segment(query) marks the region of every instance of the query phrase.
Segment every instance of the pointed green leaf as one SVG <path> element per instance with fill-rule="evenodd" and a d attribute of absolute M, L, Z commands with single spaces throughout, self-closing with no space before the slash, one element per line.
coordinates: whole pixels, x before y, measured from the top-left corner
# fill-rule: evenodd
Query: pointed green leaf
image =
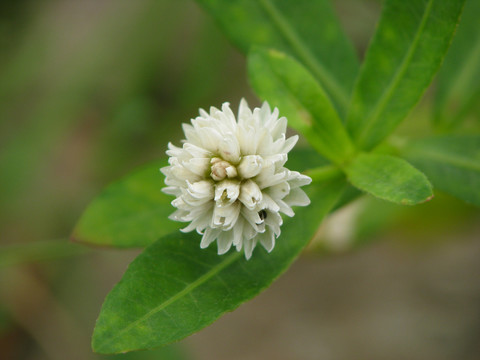
<path fill-rule="evenodd" d="M 346 184 L 342 177 L 334 180 L 309 186 L 307 190 L 312 201 L 310 206 L 296 210 L 296 216 L 286 220 L 273 251 L 269 254 L 260 247 L 256 248 L 251 259 L 247 261 L 242 253 L 232 251 L 222 256 L 217 255 L 214 245 L 204 251 L 199 248 L 200 237 L 196 233 L 183 234 L 179 232 L 164 237 L 150 246 L 131 263 L 122 279 L 108 295 L 103 306 L 95 328 L 92 344 L 94 351 L 101 353 L 116 353 L 161 346 L 183 338 L 208 325 L 226 312 L 231 311 L 263 290 L 287 268 L 313 236 L 321 220 L 336 202 Z"/>
<path fill-rule="evenodd" d="M 368 51 L 354 90 L 348 116 L 348 127 L 356 144 L 363 149 L 372 149 L 394 130 L 418 101 L 435 74 L 447 50 L 456 27 L 465 0 L 386 0 L 378 27 Z"/>
<path fill-rule="evenodd" d="M 450 135 L 422 139 L 409 142 L 403 149 L 402 154 L 404 156 L 427 175 L 435 187 L 451 194 L 467 202 L 480 206 L 480 135 Z"/>
<path fill-rule="evenodd" d="M 275 50 L 267 50 L 256 48 L 248 55 L 248 69 L 250 81 L 252 86 L 260 97 L 267 100 L 270 104 L 279 108 L 280 114 L 287 117 L 289 126 L 295 129 L 305 136 L 310 143 L 318 152 L 334 162 L 341 163 L 353 153 L 353 147 L 345 128 L 330 100 L 323 89 L 311 74 L 300 64 L 292 58 Z"/>
<path fill-rule="evenodd" d="M 356 187 L 381 199 L 404 205 L 414 205 L 428 200 L 433 196 L 432 187 L 426 176 L 407 162 L 399 158 L 387 155 L 371 153 L 373 154 L 361 154 L 354 159 L 352 163 L 345 168 L 346 173 L 350 182 Z"/>
<path fill-rule="evenodd" d="M 262 46 L 279 50 L 292 56 L 302 63 L 316 78 L 324 87 L 339 111 L 343 113 L 347 106 L 353 84 L 354 79 L 358 70 L 358 61 L 350 43 L 344 34 L 328 0 L 318 0 L 314 1 L 306 0 L 197 0 L 217 21 L 227 35 L 246 54 L 252 45 Z"/>
<path fill-rule="evenodd" d="M 167 219 L 174 209 L 171 205 L 172 197 L 162 193 L 161 188 L 165 186 L 163 182 L 164 176 L 159 172 L 160 167 L 167 165 L 167 160 L 152 164 L 108 186 L 87 208 L 74 229 L 72 239 L 76 241 L 99 246 L 130 247 L 144 247 L 154 242 L 160 237 L 178 229 L 183 224 Z"/>
<path fill-rule="evenodd" d="M 468 113 L 471 107 L 479 102 L 480 96 L 480 29 L 479 24 L 480 4 L 480 0 L 467 0 L 465 6 L 461 20 L 449 51 L 441 68 L 438 75 L 438 81 L 435 99 L 435 122 L 438 127 L 449 127 L 462 120 Z"/>

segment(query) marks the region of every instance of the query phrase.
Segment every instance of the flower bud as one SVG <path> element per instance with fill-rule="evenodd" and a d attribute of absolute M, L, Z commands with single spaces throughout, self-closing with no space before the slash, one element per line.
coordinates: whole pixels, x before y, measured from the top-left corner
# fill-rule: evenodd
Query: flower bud
<path fill-rule="evenodd" d="M 211 169 L 211 175 L 212 179 L 216 181 L 220 181 L 226 178 L 226 177 L 231 178 L 233 178 L 237 176 L 237 171 L 235 167 L 233 166 L 228 162 L 219 158 L 212 158 L 211 163 L 212 164 Z"/>

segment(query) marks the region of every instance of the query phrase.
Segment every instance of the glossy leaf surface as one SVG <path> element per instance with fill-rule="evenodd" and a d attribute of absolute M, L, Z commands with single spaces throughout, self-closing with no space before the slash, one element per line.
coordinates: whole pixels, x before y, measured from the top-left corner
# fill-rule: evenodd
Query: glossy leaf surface
<path fill-rule="evenodd" d="M 183 234 L 179 232 L 165 236 L 149 247 L 131 263 L 122 279 L 106 298 L 96 325 L 92 344 L 94 351 L 101 353 L 115 353 L 161 346 L 183 338 L 210 324 L 227 311 L 231 311 L 263 290 L 287 268 L 313 236 L 322 218 L 333 207 L 343 190 L 345 182 L 341 177 L 331 181 L 309 186 L 308 190 L 312 203 L 306 208 L 295 209 L 296 213 L 295 217 L 287 219 L 282 227 L 282 232 L 273 251 L 269 254 L 259 246 L 254 250 L 252 258 L 248 261 L 244 259 L 244 254 L 232 251 L 222 256 L 217 255 L 215 245 L 203 250 L 199 248 L 200 236 L 195 233 Z"/>
<path fill-rule="evenodd" d="M 196 0 L 214 17 L 228 37 L 246 54 L 253 45 L 277 49 L 294 57 L 306 67 L 324 87 L 339 111 L 343 113 L 347 106 L 354 80 L 358 70 L 358 61 L 350 43 L 344 34 L 328 0 L 294 0 Z"/>
<path fill-rule="evenodd" d="M 292 58 L 275 50 L 265 50 L 256 48 L 248 56 L 248 67 L 250 82 L 257 93 L 262 99 L 267 99 L 270 105 L 278 107 L 281 115 L 286 116 L 288 120 L 288 125 L 304 135 L 313 147 L 321 154 L 335 162 L 340 163 L 349 157 L 354 150 L 348 134 L 329 98 L 321 86 L 309 72 L 299 63 Z"/>
<path fill-rule="evenodd" d="M 403 159 L 387 155 L 370 153 L 372 154 L 361 154 L 355 158 L 351 164 L 345 169 L 349 180 L 354 186 L 381 199 L 404 205 L 414 205 L 428 200 L 433 196 L 432 187 L 426 176 Z"/>

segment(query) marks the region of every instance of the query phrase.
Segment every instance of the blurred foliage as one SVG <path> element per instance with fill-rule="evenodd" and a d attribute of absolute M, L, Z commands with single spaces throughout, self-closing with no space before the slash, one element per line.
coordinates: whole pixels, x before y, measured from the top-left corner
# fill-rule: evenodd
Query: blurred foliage
<path fill-rule="evenodd" d="M 0 2 L 0 219 L 0 241 L 3 264 L 16 265 L 0 269 L 0 359 L 74 359 L 85 360 L 106 358 L 90 352 L 90 336 L 99 307 L 106 294 L 135 255 L 136 251 L 81 251 L 81 256 L 56 259 L 78 251 L 68 244 L 48 241 L 67 237 L 85 206 L 106 185 L 139 165 L 163 157 L 168 141 L 176 142 L 181 136 L 181 123 L 196 115 L 199 107 L 217 106 L 227 100 L 235 104 L 243 96 L 253 105 L 256 101 L 246 83 L 244 58 L 227 41 L 210 18 L 191 0 L 105 0 L 99 1 L 21 0 Z M 406 234 L 408 238 L 428 242 L 444 231 L 459 231 L 459 227 L 478 222 L 478 210 L 438 193 L 436 201 L 421 205 L 413 211 L 370 199 L 359 216 L 353 241 L 359 244 L 389 232 Z M 337 0 L 334 6 L 360 57 L 367 45 L 379 12 L 379 0 Z M 175 347 L 162 350 L 127 354 L 108 358 L 130 359 L 185 359 L 187 354 Z M 427 96 L 399 133 L 413 131 L 427 123 L 426 116 L 431 97 Z M 478 106 L 469 115 L 478 129 Z M 456 48 L 469 49 L 461 44 Z M 467 104 L 475 104 L 473 97 Z M 433 225 L 438 232 L 430 232 Z"/>
<path fill-rule="evenodd" d="M 35 5 L 39 15 L 28 24 L 17 44 L 11 46 L 0 70 L 2 81 L 0 85 L 0 141 L 2 148 L 0 159 L 0 185 L 3 191 L 0 207 L 3 241 L 13 238 L 31 240 L 44 233 L 49 237 L 65 236 L 78 212 L 98 188 L 137 165 L 162 156 L 168 141 L 179 137 L 180 126 L 169 126 L 195 115 L 199 106 L 214 103 L 217 97 L 233 99 L 247 91 L 240 91 L 244 80 L 241 60 L 219 35 L 210 22 L 206 22 L 195 5 L 187 1 L 142 1 L 133 3 L 129 1 L 113 2 L 47 2 Z M 28 227 L 18 227 L 20 218 L 29 223 Z M 59 216 L 65 217 L 60 221 L 51 221 Z"/>
<path fill-rule="evenodd" d="M 198 108 L 218 104 L 228 99 L 236 101 L 249 92 L 246 86 L 243 60 L 193 2 L 185 0 L 175 1 L 140 0 L 141 1 L 31 1 L 1 2 L 0 9 L 0 167 L 1 178 L 0 217 L 1 239 L 3 265 L 52 259 L 75 251 L 69 244 L 37 241 L 68 236 L 82 209 L 103 186 L 140 164 L 163 157 L 168 142 L 179 138 L 181 130 L 179 124 L 196 115 Z M 0 349 L 0 358 L 96 359 L 101 358 L 90 353 L 89 339 L 99 305 L 115 278 L 108 280 L 112 265 L 118 275 L 132 255 L 126 252 L 124 260 L 108 261 L 104 253 L 91 252 L 76 259 L 51 261 L 40 266 L 20 266 L 2 270 L 1 296 L 2 314 L 2 337 L 9 340 Z M 166 349 L 159 352 L 132 354 L 118 357 L 128 359 L 178 359 L 175 351 Z M 45 312 L 63 313 L 57 317 L 41 318 L 39 303 L 46 306 Z M 17 299 L 35 297 L 37 304 Z M 79 285 L 74 290 L 69 285 L 74 278 Z M 21 314 L 30 314 L 30 320 Z"/>

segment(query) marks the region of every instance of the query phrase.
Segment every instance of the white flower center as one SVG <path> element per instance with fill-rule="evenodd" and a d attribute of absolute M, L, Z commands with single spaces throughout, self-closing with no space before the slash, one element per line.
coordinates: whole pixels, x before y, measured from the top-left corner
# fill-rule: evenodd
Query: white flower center
<path fill-rule="evenodd" d="M 216 181 L 220 181 L 226 178 L 232 179 L 236 177 L 238 173 L 236 167 L 232 165 L 228 162 L 219 158 L 215 157 L 211 159 L 211 175 L 212 179 Z"/>
<path fill-rule="evenodd" d="M 247 259 L 251 257 L 253 249 L 259 242 L 269 253 L 273 249 L 283 221 L 280 213 L 290 216 L 294 215 L 291 206 L 304 206 L 309 203 L 309 199 L 300 187 L 309 183 L 311 179 L 295 171 L 291 171 L 284 167 L 288 153 L 297 141 L 297 136 L 286 138 L 285 134 L 287 122 L 285 118 L 279 118 L 277 108 L 272 111 L 266 102 L 261 108 L 251 110 L 243 99 L 240 104 L 238 122 L 226 102 L 221 111 L 212 107 L 209 113 L 200 109 L 200 116 L 183 126 L 186 138 L 182 148 L 169 144 L 169 165 L 161 169 L 166 176 L 164 192 L 177 197 L 171 204 L 178 209 L 169 218 L 179 221 L 190 222 L 182 231 L 187 232 L 195 230 L 203 236 L 199 247 L 204 248 L 216 240 L 219 254 L 224 254 L 233 246 L 239 251 L 243 250 Z"/>

